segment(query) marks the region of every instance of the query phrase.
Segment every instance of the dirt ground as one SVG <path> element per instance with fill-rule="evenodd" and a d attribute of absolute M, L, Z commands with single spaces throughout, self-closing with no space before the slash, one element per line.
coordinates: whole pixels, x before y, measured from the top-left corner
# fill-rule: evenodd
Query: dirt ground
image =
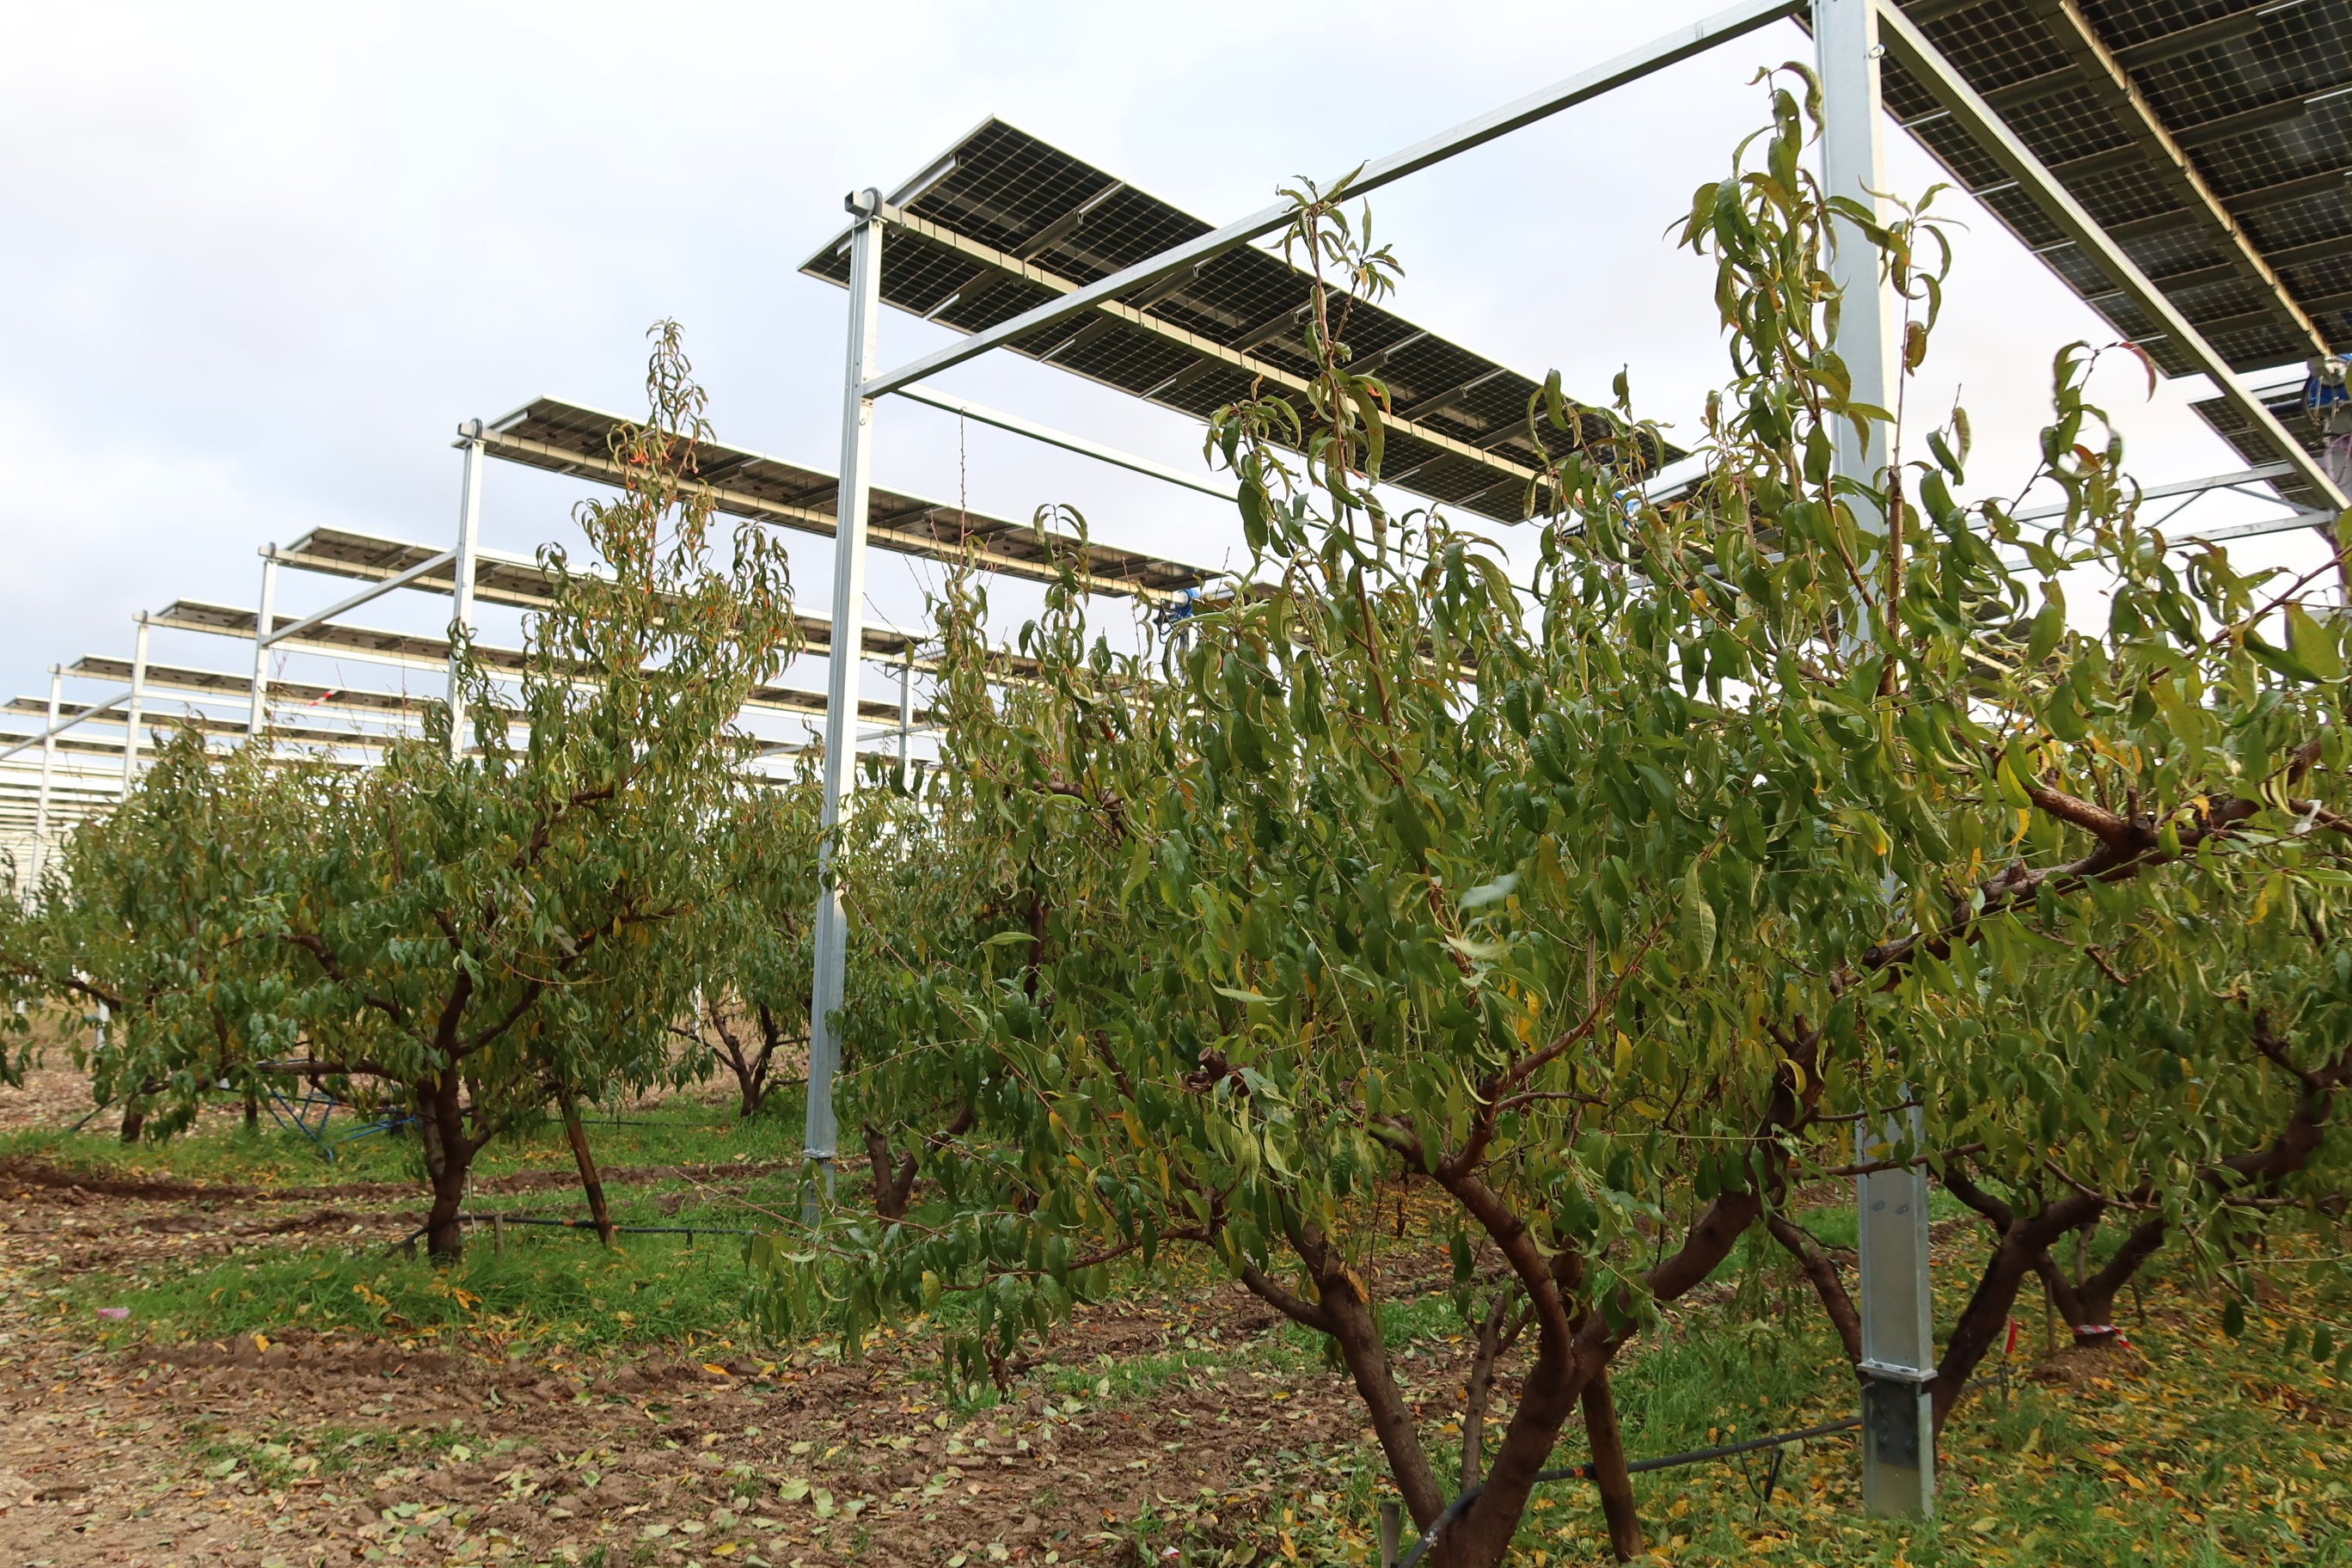
<path fill-rule="evenodd" d="M 1265 1456 L 1356 1439 L 1362 1417 L 1340 1380 L 1203 1366 L 1131 1409 L 1030 1392 L 976 1423 L 949 1420 L 927 1342 L 885 1339 L 861 1364 L 806 1354 L 782 1365 L 755 1361 L 516 1359 L 332 1333 L 110 1351 L 55 1287 L 84 1270 L 121 1271 L 168 1254 L 192 1263 L 304 1239 L 393 1243 L 414 1224 L 417 1194 L 373 1183 L 268 1191 L 152 1179 L 97 1180 L 18 1159 L 0 1163 L 0 1568 L 76 1568 L 97 1563 L 285 1565 L 355 1562 L 801 1564 L 1109 1561 L 1132 1557 L 1128 1525 L 1148 1511 L 1215 1536 L 1281 1499 L 1288 1483 Z M 1080 1312 L 1051 1349 L 1064 1366 L 1148 1355 L 1185 1342 L 1234 1346 L 1275 1326 L 1266 1309 L 1236 1289 L 1189 1300 Z M 49 1121 L 76 1089 L 37 1080 L 0 1100 L 0 1121 Z"/>

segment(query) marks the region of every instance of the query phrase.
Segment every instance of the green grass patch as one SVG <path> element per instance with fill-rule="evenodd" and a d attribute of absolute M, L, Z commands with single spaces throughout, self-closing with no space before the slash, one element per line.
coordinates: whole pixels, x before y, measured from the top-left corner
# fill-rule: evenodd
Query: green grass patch
<path fill-rule="evenodd" d="M 132 1317 L 104 1327 L 110 1340 L 213 1338 L 300 1329 L 381 1335 L 388 1339 L 488 1338 L 600 1351 L 629 1343 L 743 1335 L 750 1324 L 744 1308 L 750 1278 L 740 1246 L 719 1238 L 689 1245 L 684 1237 L 633 1237 L 618 1250 L 606 1251 L 589 1236 L 557 1231 L 541 1239 L 518 1232 L 501 1257 L 482 1242 L 452 1268 L 383 1252 L 281 1254 L 253 1261 L 225 1261 L 140 1286 L 97 1277 L 75 1283 L 71 1297 L 83 1306 L 128 1304 Z"/>
<path fill-rule="evenodd" d="M 328 1145 L 267 1116 L 253 1131 L 208 1121 L 201 1131 L 126 1146 L 113 1133 L 109 1117 L 101 1116 L 79 1133 L 64 1128 L 37 1128 L 0 1133 L 0 1155 L 42 1160 L 68 1170 L 166 1177 L 208 1184 L 234 1184 L 269 1187 L 371 1182 L 424 1184 L 421 1148 L 405 1130 L 348 1138 L 363 1121 L 349 1110 L 337 1110 L 321 1129 Z M 589 1115 L 585 1126 L 599 1163 L 607 1166 L 721 1163 L 736 1160 L 799 1162 L 802 1139 L 797 1099 L 780 1093 L 757 1118 L 740 1120 L 730 1109 L 677 1097 L 658 1107 Z M 561 1121 L 547 1115 L 509 1129 L 482 1151 L 474 1166 L 478 1178 L 572 1165 Z"/>

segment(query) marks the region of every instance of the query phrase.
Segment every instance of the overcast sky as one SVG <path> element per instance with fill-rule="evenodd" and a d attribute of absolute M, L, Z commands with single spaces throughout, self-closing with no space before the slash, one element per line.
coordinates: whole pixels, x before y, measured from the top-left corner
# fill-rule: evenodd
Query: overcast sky
<path fill-rule="evenodd" d="M 1700 4 L 1223 8 L 894 5 L 37 5 L 9 0 L 0 72 L 0 527 L 9 543 L 0 658 L 14 693 L 42 693 L 49 663 L 129 650 L 131 616 L 183 596 L 251 605 L 260 546 L 326 523 L 439 543 L 453 532 L 459 472 L 452 428 L 546 394 L 639 410 L 646 325 L 682 321 L 722 439 L 831 469 L 836 458 L 844 296 L 797 268 L 841 227 L 843 192 L 898 183 L 992 112 L 1213 222 L 1257 209 L 1289 174 L 1329 175 L 1588 66 L 1709 8 Z M 1753 72 L 1811 48 L 1787 23 L 1381 192 L 1374 208 L 1407 268 L 1401 313 L 1538 377 L 1558 366 L 1571 392 L 1598 398 L 1628 365 L 1642 411 L 1685 425 L 1726 367 L 1705 265 L 1674 250 L 1665 232 L 1767 110 Z M 2112 335 L 1988 216 L 1961 199 L 1960 266 L 1923 393 L 1937 407 L 1961 388 L 1983 452 L 1970 478 L 2005 489 L 2028 472 L 2053 352 L 2068 339 Z M 1101 538 L 1213 564 L 1237 549 L 1238 529 L 1219 503 L 974 428 L 933 412 L 898 404 L 884 408 L 875 479 L 1019 517 L 1048 500 L 1078 505 Z M 1199 428 L 1073 377 L 1000 354 L 940 378 L 950 390 L 1173 462 L 1198 462 Z M 2239 466 L 2185 406 L 2201 383 L 2173 383 L 2147 401 L 2134 372 L 2102 378 L 2147 481 Z M 485 540 L 520 551 L 565 533 L 578 483 L 493 466 Z M 895 619 L 920 613 L 916 577 L 887 555 L 872 572 L 876 609 Z M 156 656 L 228 670 L 250 667 L 248 650 L 186 637 Z M 1916 194 L 1937 175 L 1923 153 L 1890 128 L 1891 182 Z M 882 332 L 890 363 L 945 341 L 942 331 L 893 314 Z M 447 604 L 403 595 L 354 618 L 424 628 Z M 830 544 L 809 539 L 793 554 L 805 601 L 825 603 Z M 318 608 L 351 585 L 289 574 L 279 608 Z M 2288 561 L 2313 547 L 2285 539 L 2244 552 Z"/>

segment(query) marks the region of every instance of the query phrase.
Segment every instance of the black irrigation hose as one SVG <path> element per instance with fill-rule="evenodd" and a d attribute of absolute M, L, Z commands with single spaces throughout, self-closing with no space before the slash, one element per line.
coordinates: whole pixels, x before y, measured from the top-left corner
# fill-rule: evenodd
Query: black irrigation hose
<path fill-rule="evenodd" d="M 1862 1425 L 1861 1417 L 1849 1417 L 1812 1427 L 1628 1463 L 1628 1474 L 1646 1473 L 1790 1444 L 1858 1427 Z M 1434 1542 L 1440 1532 L 1475 1502 L 1485 1489 L 1483 1482 L 1462 1492 L 1441 1514 L 1401 1563 L 1398 1568 L 1413 1568 Z M 1531 1484 L 1591 1478 L 1593 1465 L 1587 1463 L 1538 1471 Z"/>
<path fill-rule="evenodd" d="M 496 1222 L 510 1225 L 593 1230 L 599 1228 L 593 1220 L 570 1219 L 508 1215 L 486 1216 L 460 1215 L 461 1223 L 480 1226 Z M 613 1228 L 616 1234 L 682 1234 L 690 1237 L 698 1235 L 751 1237 L 761 1233 L 748 1229 L 697 1226 L 656 1226 L 616 1225 Z M 430 1226 L 421 1227 L 388 1247 L 388 1251 L 409 1247 L 430 1232 Z"/>
<path fill-rule="evenodd" d="M 1630 1462 L 1625 1468 L 1629 1474 L 1647 1473 L 1778 1447 L 1857 1428 L 1864 1423 L 1857 1415 L 1792 1432 L 1771 1435 L 1678 1454 Z M 1415 1568 L 1443 1530 L 1468 1509 L 1484 1493 L 1484 1483 L 1467 1489 L 1446 1507 L 1399 1564 L 1399 1568 Z M 1575 1479 L 1591 1479 L 1592 1464 L 1588 1463 L 1538 1471 L 1531 1484 Z M 2007 1384 L 2006 1369 L 2000 1373 L 1971 1381 L 1966 1387 L 1969 1391 L 1994 1384 Z"/>
<path fill-rule="evenodd" d="M 612 1228 L 618 1234 L 671 1234 L 750 1237 L 760 1233 L 748 1229 L 696 1226 L 654 1226 L 616 1225 Z M 549 1218 L 509 1215 L 501 1216 L 467 1216 L 467 1222 L 478 1226 L 496 1219 L 509 1225 L 533 1225 L 592 1230 L 598 1228 L 594 1220 Z"/>

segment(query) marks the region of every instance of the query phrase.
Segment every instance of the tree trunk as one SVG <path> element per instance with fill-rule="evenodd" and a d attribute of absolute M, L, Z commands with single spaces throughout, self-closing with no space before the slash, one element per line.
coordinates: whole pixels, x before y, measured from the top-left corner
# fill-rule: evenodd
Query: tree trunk
<path fill-rule="evenodd" d="M 249 1132 L 257 1132 L 259 1119 L 259 1100 L 257 1092 L 249 1084 L 243 1092 L 242 1105 L 245 1129 Z"/>
<path fill-rule="evenodd" d="M 2142 1222 L 2131 1230 L 2108 1263 L 2094 1273 L 2079 1266 L 2071 1279 L 2047 1250 L 2035 1263 L 2058 1314 L 2065 1318 L 2077 1343 L 2104 1342 L 2115 1335 L 2114 1311 L 2116 1296 L 2162 1245 L 2168 1234 L 2168 1222 L 2160 1215 Z"/>
<path fill-rule="evenodd" d="M 1840 1340 L 1849 1362 L 1858 1368 L 1863 1357 L 1861 1327 L 1858 1310 L 1833 1260 L 1808 1232 L 1782 1215 L 1774 1213 L 1766 1220 L 1770 1234 L 1793 1255 L 1813 1288 Z"/>
<path fill-rule="evenodd" d="M 869 1162 L 869 1182 L 877 1215 L 885 1219 L 902 1219 L 909 1205 L 918 1167 L 917 1157 L 910 1152 L 894 1158 L 884 1131 L 868 1121 L 862 1127 Z"/>
<path fill-rule="evenodd" d="M 1499 1359 L 1509 1350 L 1524 1325 L 1524 1319 L 1514 1321 L 1512 1311 L 1514 1291 L 1507 1289 L 1499 1292 L 1475 1330 L 1475 1354 L 1466 1387 L 1462 1426 L 1461 1485 L 1465 1489 L 1478 1483 L 1484 1471 L 1484 1433 L 1486 1417 L 1491 1404 L 1494 1379 Z"/>
<path fill-rule="evenodd" d="M 1998 1238 L 1973 1293 L 1956 1322 L 1930 1387 L 1933 1431 L 1939 1436 L 1977 1366 L 2002 1336 L 2024 1279 L 2037 1273 L 2049 1247 L 2067 1233 L 2095 1219 L 2106 1205 L 2104 1199 L 2079 1192 L 2049 1203 L 2037 1215 L 2020 1215 L 1976 1187 L 1955 1162 L 1945 1170 L 1945 1186 L 1993 1224 Z"/>
<path fill-rule="evenodd" d="M 1330 1336 L 1360 1394 L 1405 1506 L 1420 1530 L 1425 1532 L 1448 1503 L 1423 1447 L 1411 1408 L 1395 1383 L 1391 1361 L 1372 1310 L 1349 1270 L 1314 1226 L 1299 1223 L 1288 1230 L 1289 1245 L 1315 1280 L 1320 1302 L 1307 1302 L 1251 1266 L 1241 1269 L 1243 1281 L 1249 1289 L 1293 1321 Z M 1441 1543 L 1435 1564 L 1454 1563 Z"/>
<path fill-rule="evenodd" d="M 131 1145 L 138 1143 L 142 1136 L 145 1116 L 144 1109 L 139 1102 L 134 1101 L 125 1106 L 121 1122 L 120 1140 L 123 1144 Z"/>
<path fill-rule="evenodd" d="M 1581 1406 L 1592 1458 L 1592 1477 L 1598 1489 L 1615 1560 L 1628 1563 L 1643 1555 L 1645 1550 L 1607 1371 L 1604 1367 L 1587 1383 L 1581 1396 Z"/>
<path fill-rule="evenodd" d="M 567 1136 L 575 1159 L 583 1191 L 601 1242 L 609 1248 L 616 1246 L 616 1234 L 593 1154 L 572 1094 L 567 1089 L 559 1090 L 558 1096 Z"/>
<path fill-rule="evenodd" d="M 461 1217 L 472 1158 L 480 1145 L 466 1133 L 458 1073 L 455 1068 L 445 1070 L 420 1097 L 418 1123 L 433 1198 L 426 1223 L 428 1253 L 436 1263 L 452 1264 L 464 1257 Z"/>
<path fill-rule="evenodd" d="M 739 1118 L 748 1120 L 759 1112 L 771 1089 L 769 1075 L 776 1049 L 781 1042 L 781 1032 L 771 1010 L 763 1005 L 757 1008 L 757 1018 L 762 1036 L 762 1046 L 756 1054 L 748 1052 L 736 1030 L 729 1025 L 721 1001 L 705 1001 L 707 1016 L 722 1047 L 721 1054 L 739 1087 Z"/>
<path fill-rule="evenodd" d="M 2135 1226 L 2105 1266 L 2077 1283 L 2074 1293 L 2084 1318 L 2077 1328 L 2114 1324 L 2116 1299 L 2122 1289 L 2163 1246 L 2168 1231 L 2167 1220 L 2161 1215 Z"/>

